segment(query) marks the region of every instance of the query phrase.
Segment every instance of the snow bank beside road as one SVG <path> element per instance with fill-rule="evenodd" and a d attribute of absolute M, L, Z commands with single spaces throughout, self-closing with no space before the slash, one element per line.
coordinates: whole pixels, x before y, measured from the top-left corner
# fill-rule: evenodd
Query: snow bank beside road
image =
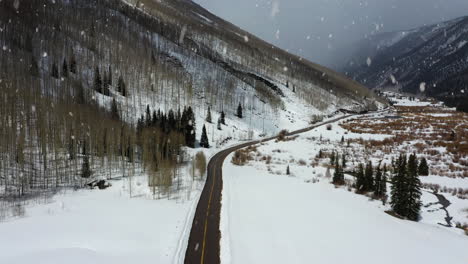
<path fill-rule="evenodd" d="M 74 264 L 110 263 L 115 264 L 142 263 L 172 263 L 175 257 L 176 248 L 183 234 L 187 213 L 197 200 L 194 196 L 190 201 L 172 200 L 154 200 L 143 197 L 136 197 L 129 200 L 126 180 L 112 181 L 113 186 L 106 190 L 84 190 L 56 195 L 51 203 L 28 207 L 26 211 L 26 217 L 5 222 L 0 224 L 0 263 L 11 264 L 15 263 Z M 141 186 L 146 184 L 142 178 Z"/>
<path fill-rule="evenodd" d="M 228 222 L 228 226 L 222 229 L 223 242 L 221 248 L 223 263 L 355 263 L 390 263 L 444 263 L 463 264 L 468 258 L 468 238 L 449 232 L 440 227 L 400 220 L 390 216 L 377 208 L 381 203 L 369 201 L 365 196 L 358 196 L 343 189 L 335 189 L 326 178 L 315 184 L 305 183 L 302 179 L 311 177 L 311 171 L 297 172 L 294 178 L 283 175 L 274 175 L 249 167 L 237 167 L 226 161 L 224 169 L 224 188 L 223 195 L 230 199 L 223 203 L 222 223 Z"/>

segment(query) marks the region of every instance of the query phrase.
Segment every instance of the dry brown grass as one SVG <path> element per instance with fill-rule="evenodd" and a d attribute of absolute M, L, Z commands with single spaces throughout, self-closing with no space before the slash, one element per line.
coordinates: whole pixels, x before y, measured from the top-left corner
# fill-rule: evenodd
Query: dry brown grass
<path fill-rule="evenodd" d="M 234 155 L 231 162 L 236 165 L 241 166 L 245 165 L 248 161 L 253 160 L 255 155 L 257 156 L 261 156 L 261 154 L 257 152 L 257 147 L 255 146 L 249 146 L 249 147 L 235 151 Z"/>
<path fill-rule="evenodd" d="M 456 112 L 449 109 L 436 106 L 396 106 L 398 116 L 403 117 L 398 119 L 390 119 L 360 118 L 347 121 L 339 125 L 352 132 L 357 133 L 383 134 L 392 135 L 394 136 L 380 141 L 374 140 L 365 141 L 361 139 L 357 139 L 351 140 L 351 143 L 356 143 L 363 146 L 370 152 L 380 151 L 388 155 L 395 149 L 411 151 L 415 151 L 419 154 L 423 154 L 430 160 L 436 164 L 447 164 L 449 168 L 432 168 L 431 172 L 442 176 L 453 177 L 468 177 L 468 159 L 464 158 L 468 156 L 468 113 Z M 446 148 L 448 153 L 441 153 L 438 148 Z M 431 115 L 432 114 L 444 114 L 449 115 L 443 117 Z M 409 142 L 417 142 L 411 146 L 408 144 Z"/>

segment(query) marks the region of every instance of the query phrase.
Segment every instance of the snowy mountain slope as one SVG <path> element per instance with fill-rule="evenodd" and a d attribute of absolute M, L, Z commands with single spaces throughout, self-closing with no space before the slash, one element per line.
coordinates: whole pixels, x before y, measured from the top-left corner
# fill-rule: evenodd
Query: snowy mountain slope
<path fill-rule="evenodd" d="M 60 62 L 73 52 L 81 66 L 83 78 L 92 77 L 94 67 L 106 68 L 111 65 L 113 71 L 123 75 L 129 89 L 131 98 L 118 100 L 124 107 L 137 108 L 128 111 L 127 116 L 138 116 L 142 107 L 159 104 L 162 109 L 179 108 L 185 105 L 202 102 L 218 110 L 230 107 L 235 108 L 240 100 L 244 104 L 251 97 L 249 104 L 267 102 L 273 109 L 281 109 L 282 95 L 275 92 L 275 83 L 288 85 L 290 89 L 295 89 L 300 97 L 323 113 L 332 113 L 336 108 L 329 103 L 336 102 L 340 107 L 361 111 L 373 106 L 371 94 L 359 84 L 349 81 L 340 75 L 285 52 L 216 17 L 190 1 L 124 1 L 112 0 L 83 2 L 79 1 L 42 1 L 33 3 L 21 2 L 15 9 L 12 1 L 2 1 L 2 20 L 7 22 L 1 42 L 5 52 L 17 64 L 20 57 L 26 58 L 26 64 L 31 56 L 38 62 L 42 77 L 48 74 L 53 60 Z M 168 86 L 178 90 L 161 98 L 161 85 Z M 227 104 L 213 99 L 222 93 L 221 97 L 232 100 Z M 31 21 L 23 20 L 22 16 L 37 17 Z M 83 81 L 86 88 L 92 84 L 92 80 Z M 163 68 L 167 74 L 161 75 L 158 67 Z M 105 103 L 110 98 L 102 98 Z M 42 4 L 48 8 L 42 9 Z"/>
<path fill-rule="evenodd" d="M 355 79 L 372 88 L 383 88 L 391 86 L 401 87 L 405 92 L 420 93 L 421 83 L 425 83 L 426 90 L 424 92 L 428 95 L 446 99 L 459 96 L 466 97 L 465 89 L 467 89 L 466 74 L 468 67 L 468 48 L 466 44 L 468 40 L 468 17 L 464 17 L 453 20 L 406 31 L 379 34 L 362 41 L 356 45 L 353 56 L 342 69 Z"/>

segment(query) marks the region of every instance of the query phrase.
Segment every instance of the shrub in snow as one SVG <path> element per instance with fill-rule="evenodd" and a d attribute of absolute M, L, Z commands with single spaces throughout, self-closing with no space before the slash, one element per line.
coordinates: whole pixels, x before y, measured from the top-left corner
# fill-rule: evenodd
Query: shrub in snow
<path fill-rule="evenodd" d="M 278 141 L 284 141 L 288 132 L 287 130 L 281 130 L 278 135 Z"/>

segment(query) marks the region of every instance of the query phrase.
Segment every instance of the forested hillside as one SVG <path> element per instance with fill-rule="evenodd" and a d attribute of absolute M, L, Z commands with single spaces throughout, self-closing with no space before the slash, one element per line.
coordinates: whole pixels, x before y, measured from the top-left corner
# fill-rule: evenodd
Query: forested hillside
<path fill-rule="evenodd" d="M 311 114 L 327 115 L 341 109 L 359 112 L 374 109 L 380 104 L 375 96 L 364 87 L 329 70 L 287 53 L 214 16 L 190 1 L 178 0 L 171 1 L 71 0 L 43 0 L 31 1 L 5 0 L 0 2 L 0 86 L 2 90 L 0 97 L 0 184 L 5 195 L 23 195 L 39 190 L 60 187 L 80 187 L 93 175 L 112 177 L 118 170 L 122 176 L 144 170 L 150 174 L 150 185 L 169 188 L 177 177 L 177 167 L 190 157 L 184 154 L 184 147 L 195 148 L 202 128 L 197 119 L 204 118 L 208 110 L 233 118 L 239 106 L 249 111 L 251 127 L 265 127 L 265 123 L 252 122 L 252 118 L 267 120 L 269 127 L 278 127 L 277 113 L 285 110 L 286 88 L 293 97 L 287 99 L 312 107 Z"/>

